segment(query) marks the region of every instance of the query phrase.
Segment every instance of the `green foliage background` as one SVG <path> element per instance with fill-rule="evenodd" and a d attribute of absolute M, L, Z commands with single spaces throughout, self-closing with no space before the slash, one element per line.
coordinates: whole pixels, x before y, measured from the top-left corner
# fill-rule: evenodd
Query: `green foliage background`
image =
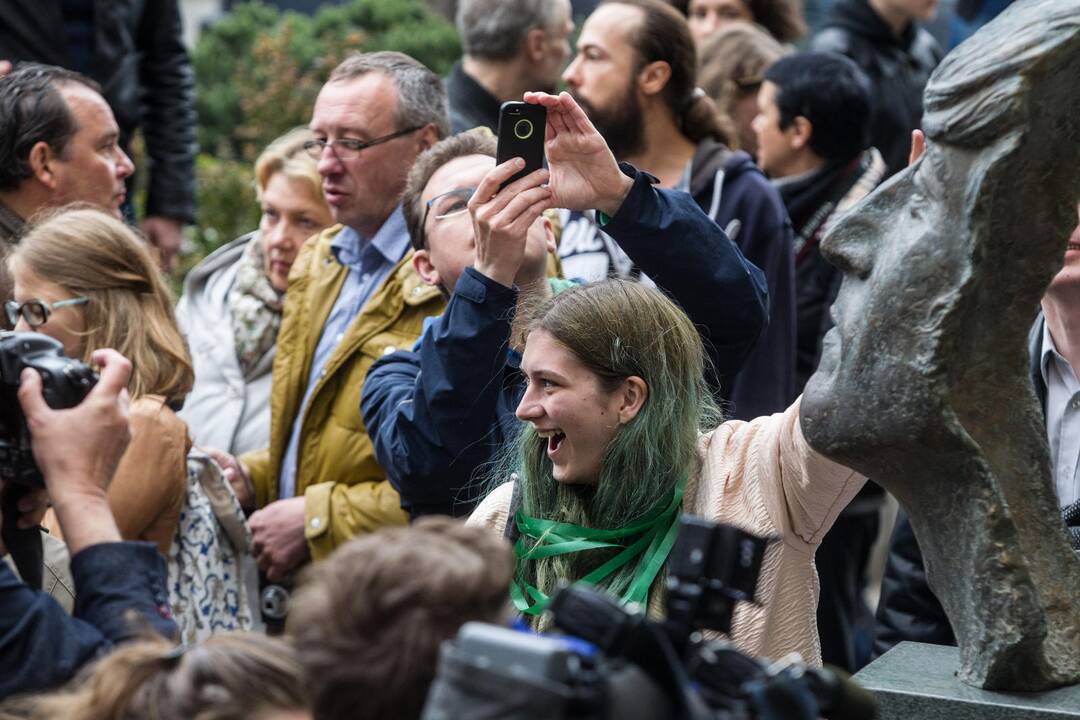
<path fill-rule="evenodd" d="M 259 215 L 252 188 L 254 159 L 269 142 L 290 128 L 308 123 L 316 94 L 331 70 L 350 53 L 383 50 L 399 50 L 419 60 L 442 76 L 462 52 L 455 28 L 420 0 L 354 0 L 347 4 L 324 7 L 313 16 L 280 11 L 259 2 L 244 3 L 202 33 L 191 55 L 195 71 L 200 153 L 197 163 L 198 216 L 181 266 L 185 271 L 218 246 L 256 227 Z"/>

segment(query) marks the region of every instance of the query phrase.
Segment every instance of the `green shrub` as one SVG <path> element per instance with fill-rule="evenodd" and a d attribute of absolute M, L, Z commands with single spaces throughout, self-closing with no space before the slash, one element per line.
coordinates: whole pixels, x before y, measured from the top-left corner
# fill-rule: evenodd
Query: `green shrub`
<path fill-rule="evenodd" d="M 431 11 L 422 0 L 354 0 L 348 4 L 323 7 L 312 17 L 290 12 L 284 13 L 255 1 L 234 6 L 232 12 L 202 33 L 192 53 L 199 121 L 198 133 L 201 152 L 197 165 L 198 203 L 197 227 L 189 235 L 187 267 L 221 244 L 254 228 L 259 216 L 251 185 L 253 161 L 267 144 L 290 128 L 308 123 L 316 95 L 331 70 L 350 53 L 393 49 L 411 55 L 442 76 L 460 55 L 460 42 L 452 25 Z"/>

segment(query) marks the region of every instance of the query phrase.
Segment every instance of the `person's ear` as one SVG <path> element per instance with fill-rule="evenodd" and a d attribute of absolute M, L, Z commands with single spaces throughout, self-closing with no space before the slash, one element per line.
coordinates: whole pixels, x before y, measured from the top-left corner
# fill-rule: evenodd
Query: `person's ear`
<path fill-rule="evenodd" d="M 526 58 L 530 65 L 535 65 L 541 63 L 547 55 L 548 36 L 542 28 L 533 28 L 527 34 L 524 43 L 524 51 Z"/>
<path fill-rule="evenodd" d="M 440 282 L 440 277 L 438 272 L 430 259 L 429 251 L 426 249 L 415 250 L 412 260 L 414 269 L 424 282 L 429 285 L 438 286 Z"/>
<path fill-rule="evenodd" d="M 648 395 L 648 386 L 640 376 L 630 376 L 624 380 L 619 392 L 621 393 L 621 402 L 618 412 L 619 424 L 625 425 L 634 419 L 643 407 Z"/>
<path fill-rule="evenodd" d="M 646 65 L 638 74 L 638 88 L 643 95 L 650 96 L 655 96 L 662 92 L 668 83 L 671 77 L 671 67 L 666 61 L 655 61 Z"/>
<path fill-rule="evenodd" d="M 808 147 L 812 136 L 813 130 L 812 125 L 806 117 L 802 116 L 796 116 L 787 129 L 787 133 L 789 137 L 789 141 L 793 150 L 801 150 Z"/>
<path fill-rule="evenodd" d="M 545 244 L 547 252 L 553 255 L 557 254 L 557 242 L 555 236 L 554 227 L 550 218 L 545 215 L 541 217 L 545 234 Z"/>
<path fill-rule="evenodd" d="M 422 128 L 417 133 L 419 145 L 419 152 L 422 152 L 430 148 L 439 141 L 437 125 L 429 123 Z"/>
<path fill-rule="evenodd" d="M 55 165 L 57 159 L 48 143 L 41 140 L 32 146 L 28 159 L 32 175 L 39 182 L 51 190 L 55 190 L 58 182 Z"/>

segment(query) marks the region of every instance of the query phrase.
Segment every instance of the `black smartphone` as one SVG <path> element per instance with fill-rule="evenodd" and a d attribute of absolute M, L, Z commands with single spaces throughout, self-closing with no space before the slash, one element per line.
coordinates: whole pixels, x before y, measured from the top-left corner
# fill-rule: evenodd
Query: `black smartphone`
<path fill-rule="evenodd" d="M 507 185 L 543 167 L 544 163 L 544 143 L 546 123 L 546 108 L 541 105 L 514 101 L 502 103 L 499 119 L 497 153 L 497 165 L 516 157 L 522 157 L 525 161 L 525 167 L 501 185 L 500 190 Z"/>

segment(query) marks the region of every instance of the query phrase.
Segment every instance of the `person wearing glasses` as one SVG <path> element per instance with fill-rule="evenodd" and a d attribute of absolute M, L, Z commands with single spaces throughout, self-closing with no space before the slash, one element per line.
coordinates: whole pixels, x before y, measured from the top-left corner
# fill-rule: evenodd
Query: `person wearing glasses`
<path fill-rule="evenodd" d="M 187 273 L 176 315 L 188 341 L 195 369 L 195 384 L 179 415 L 188 423 L 195 445 L 217 448 L 236 454 L 265 447 L 269 439 L 271 376 L 289 272 L 304 241 L 334 223 L 323 196 L 316 161 L 302 147 L 315 137 L 308 128 L 299 128 L 287 133 L 270 144 L 255 162 L 256 195 L 262 211 L 259 228 L 218 249 Z"/>
<path fill-rule="evenodd" d="M 324 197 L 337 224 L 305 243 L 291 268 L 272 376 L 270 438 L 266 447 L 239 456 L 215 453 L 250 516 L 256 559 L 270 582 L 282 580 L 308 559 L 320 560 L 350 537 L 406 521 L 399 499 L 376 460 L 359 412 L 360 390 L 369 366 L 382 355 L 413 345 L 426 317 L 440 313 L 445 303 L 438 290 L 423 283 L 413 269 L 407 232 L 400 205 L 406 176 L 416 156 L 448 133 L 447 100 L 440 78 L 412 58 L 392 51 L 353 55 L 335 69 L 316 100 L 310 125 L 314 138 L 304 146 L 317 162 Z"/>
<path fill-rule="evenodd" d="M 542 213 L 550 207 L 597 210 L 618 245 L 688 313 L 704 339 L 712 368 L 725 376 L 738 370 L 766 326 L 768 302 L 765 278 L 688 194 L 655 187 L 653 176 L 617 162 L 603 139 L 572 97 L 529 93 L 525 101 L 544 103 L 548 113 L 546 155 L 550 170 L 540 170 L 499 190 L 501 183 L 521 169 L 520 159 L 495 166 L 495 140 L 476 130 L 444 140 L 419 158 L 409 177 L 403 206 L 415 252 L 412 262 L 421 278 L 450 296 L 446 312 L 430 323 L 414 350 L 394 352 L 376 363 L 366 378 L 362 395 L 363 416 L 378 457 L 411 517 L 432 514 L 468 515 L 483 494 L 485 472 L 517 433 L 519 424 L 514 412 L 527 386 L 520 371 L 522 331 L 531 308 L 574 284 L 545 279 L 545 253 L 553 244 L 550 221 Z"/>
<path fill-rule="evenodd" d="M 167 557 L 175 535 L 187 485 L 186 457 L 190 446 L 186 424 L 175 414 L 193 384 L 192 365 L 174 316 L 171 297 L 149 248 L 121 220 L 94 208 L 62 210 L 34 225 L 6 261 L 14 282 L 14 300 L 5 303 L 5 315 L 16 331 L 45 333 L 62 343 L 64 354 L 90 364 L 93 349 L 111 347 L 130 359 L 134 368 L 128 385 L 132 439 L 119 464 L 107 496 L 123 540 L 151 541 Z M 61 534 L 53 516 L 49 515 L 45 524 L 55 536 Z"/>

